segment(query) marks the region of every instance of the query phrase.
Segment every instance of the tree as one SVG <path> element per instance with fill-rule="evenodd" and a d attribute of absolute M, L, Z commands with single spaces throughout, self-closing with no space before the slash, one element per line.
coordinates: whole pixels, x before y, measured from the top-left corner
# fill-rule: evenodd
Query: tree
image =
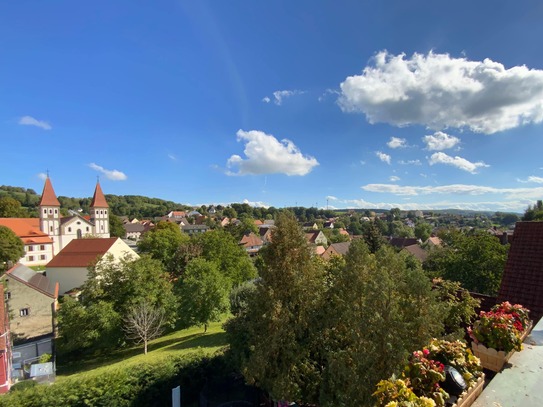
<path fill-rule="evenodd" d="M 423 242 L 425 242 L 430 236 L 432 232 L 432 226 L 429 224 L 424 222 L 420 222 L 416 224 L 414 232 L 415 237 Z"/>
<path fill-rule="evenodd" d="M 0 226 L 0 272 L 3 272 L 7 270 L 15 263 L 24 256 L 25 253 L 23 241 L 9 228 L 4 226 Z"/>
<path fill-rule="evenodd" d="M 524 221 L 538 221 L 543 220 L 543 202 L 542 200 L 538 200 L 535 205 L 532 206 L 528 206 L 522 219 Z"/>
<path fill-rule="evenodd" d="M 242 362 L 242 370 L 247 380 L 264 388 L 276 399 L 281 399 L 314 401 L 318 396 L 320 366 L 312 356 L 314 345 L 321 333 L 316 328 L 320 294 L 323 290 L 324 274 L 322 264 L 313 256 L 303 233 L 293 215 L 288 213 L 280 213 L 276 220 L 276 228 L 272 233 L 272 242 L 264 251 L 263 256 L 264 266 L 261 272 L 261 277 L 256 283 L 256 294 L 249 297 L 248 316 L 245 321 L 238 319 L 230 325 L 229 335 L 241 339 L 233 343 L 243 347 L 234 350 L 237 355 L 248 355 Z"/>
<path fill-rule="evenodd" d="M 24 217 L 27 215 L 25 210 L 21 207 L 21 203 L 15 199 L 8 196 L 0 197 L 0 218 L 11 218 Z"/>
<path fill-rule="evenodd" d="M 113 214 L 110 214 L 109 217 L 110 237 L 117 237 L 124 238 L 126 234 L 126 230 L 125 230 L 122 222 L 121 219 Z"/>
<path fill-rule="evenodd" d="M 371 253 L 376 253 L 380 249 L 384 242 L 384 238 L 382 235 L 377 223 L 374 221 L 370 221 L 367 226 L 366 232 L 364 234 L 364 240 L 368 247 Z"/>
<path fill-rule="evenodd" d="M 179 297 L 179 312 L 180 318 L 190 324 L 203 325 L 206 333 L 209 322 L 219 320 L 221 315 L 228 310 L 228 297 L 231 287 L 231 283 L 229 279 L 220 272 L 217 265 L 213 262 L 200 258 L 196 258 L 189 262 L 182 280 L 177 282 L 176 291 Z"/>
<path fill-rule="evenodd" d="M 123 319 L 123 329 L 127 335 L 129 340 L 133 340 L 137 343 L 144 343 L 144 354 L 147 355 L 148 343 L 151 340 L 161 335 L 164 322 L 164 310 L 154 306 L 147 300 L 142 300 L 133 305 L 129 309 L 127 314 Z"/>
<path fill-rule="evenodd" d="M 175 255 L 180 245 L 189 241 L 190 237 L 182 232 L 177 224 L 169 222 L 159 222 L 155 228 L 145 234 L 143 238 L 138 244 L 139 252 L 150 254 L 152 258 L 160 260 L 163 264 L 168 272 L 175 272 L 175 263 L 174 261 Z"/>
<path fill-rule="evenodd" d="M 447 280 L 457 281 L 466 289 L 470 291 L 490 295 L 496 295 L 499 289 L 508 251 L 508 245 L 502 245 L 495 236 L 482 232 L 471 235 L 467 235 L 455 230 L 449 230 L 439 235 L 445 244 L 442 248 L 436 248 L 431 251 L 424 265 L 425 270 L 432 277 L 441 277 Z"/>

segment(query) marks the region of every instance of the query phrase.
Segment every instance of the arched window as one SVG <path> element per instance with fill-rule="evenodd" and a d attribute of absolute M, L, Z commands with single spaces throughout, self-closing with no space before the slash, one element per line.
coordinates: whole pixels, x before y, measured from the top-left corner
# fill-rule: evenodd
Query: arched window
<path fill-rule="evenodd" d="M 43 212 L 45 214 L 47 214 L 47 209 L 44 209 Z"/>
<path fill-rule="evenodd" d="M 55 215 L 58 214 L 58 210 L 56 208 L 54 211 Z"/>
<path fill-rule="evenodd" d="M 71 227 L 68 227 L 68 232 L 71 232 Z"/>

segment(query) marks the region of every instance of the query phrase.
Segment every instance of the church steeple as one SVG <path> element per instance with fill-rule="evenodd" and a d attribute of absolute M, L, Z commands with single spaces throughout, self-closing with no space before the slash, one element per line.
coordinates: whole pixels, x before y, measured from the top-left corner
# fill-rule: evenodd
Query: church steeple
<path fill-rule="evenodd" d="M 53 241 L 53 250 L 56 255 L 60 249 L 60 203 L 57 198 L 55 193 L 49 176 L 47 176 L 41 198 L 39 204 L 40 230 L 49 235 Z"/>
<path fill-rule="evenodd" d="M 39 205 L 40 206 L 55 206 L 60 207 L 60 203 L 57 198 L 55 193 L 51 182 L 49 176 L 47 176 Z"/>
<path fill-rule="evenodd" d="M 102 191 L 100 184 L 97 182 L 94 194 L 90 206 L 90 214 L 91 222 L 94 223 L 94 234 L 100 237 L 106 238 L 110 237 L 109 226 L 109 217 L 108 210 L 109 206 Z"/>

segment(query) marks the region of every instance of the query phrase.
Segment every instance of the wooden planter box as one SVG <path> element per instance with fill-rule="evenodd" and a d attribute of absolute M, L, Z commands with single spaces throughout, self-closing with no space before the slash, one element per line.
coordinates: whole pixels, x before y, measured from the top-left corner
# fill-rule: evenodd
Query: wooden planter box
<path fill-rule="evenodd" d="M 483 368 L 496 372 L 498 372 L 502 369 L 504 365 L 515 351 L 513 350 L 506 354 L 504 351 L 498 351 L 493 348 L 488 348 L 482 344 L 473 342 L 471 346 L 474 354 L 474 355 L 480 358 Z M 525 331 L 521 337 L 522 342 L 527 336 L 532 328 L 532 323 L 530 323 Z"/>
<path fill-rule="evenodd" d="M 473 385 L 460 396 L 457 401 L 452 407 L 469 407 L 476 399 L 481 393 L 483 389 L 485 376 L 483 373 L 482 375 L 477 381 L 474 385 Z"/>

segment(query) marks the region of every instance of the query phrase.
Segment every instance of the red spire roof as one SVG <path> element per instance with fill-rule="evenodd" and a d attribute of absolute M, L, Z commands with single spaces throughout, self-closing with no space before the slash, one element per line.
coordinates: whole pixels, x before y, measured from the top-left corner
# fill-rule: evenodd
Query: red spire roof
<path fill-rule="evenodd" d="M 39 205 L 40 206 L 59 206 L 60 208 L 60 203 L 57 198 L 55 193 L 51 182 L 49 176 L 48 178 L 47 176 Z"/>
<path fill-rule="evenodd" d="M 96 185 L 96 186 L 94 194 L 90 207 L 94 207 L 107 208 L 109 207 L 106 200 L 99 183 L 99 181 Z"/>

